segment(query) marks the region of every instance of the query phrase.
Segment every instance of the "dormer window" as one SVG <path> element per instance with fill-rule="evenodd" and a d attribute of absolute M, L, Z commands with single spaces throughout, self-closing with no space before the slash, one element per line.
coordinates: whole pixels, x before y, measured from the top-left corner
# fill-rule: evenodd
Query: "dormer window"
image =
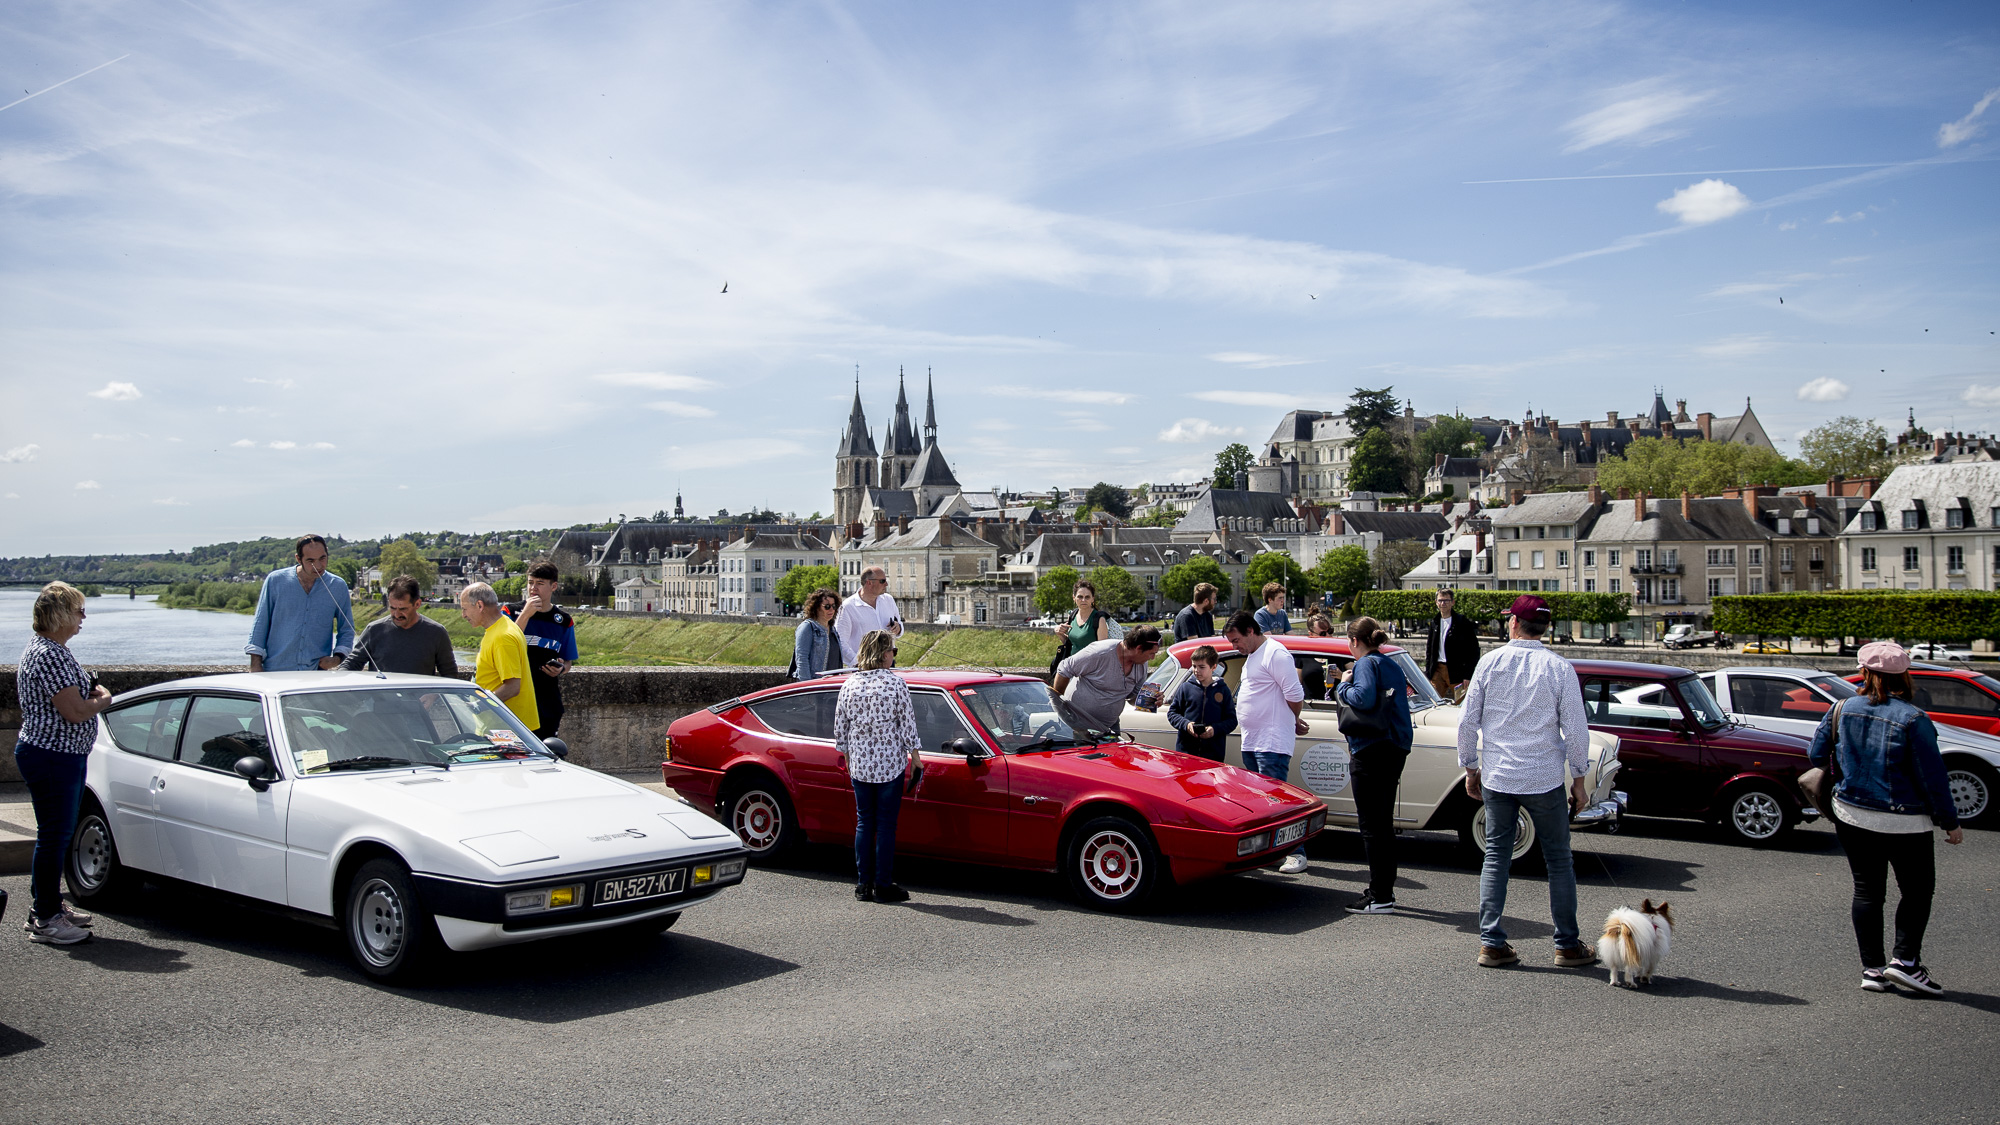
<path fill-rule="evenodd" d="M 1873 509 L 1865 509 L 1860 513 L 1859 522 L 1860 531 L 1874 531 L 1879 529 L 1879 516 Z M 1995 526 L 2000 528 L 2000 508 L 1995 508 Z"/>
<path fill-rule="evenodd" d="M 1957 529 L 1964 528 L 1967 524 L 1965 508 L 1952 508 L 1947 510 L 1946 517 L 1946 524 L 1947 528 Z"/>
<path fill-rule="evenodd" d="M 1908 530 L 1920 529 L 1921 525 L 1921 513 L 1915 509 L 1908 509 L 1901 512 L 1901 528 Z"/>

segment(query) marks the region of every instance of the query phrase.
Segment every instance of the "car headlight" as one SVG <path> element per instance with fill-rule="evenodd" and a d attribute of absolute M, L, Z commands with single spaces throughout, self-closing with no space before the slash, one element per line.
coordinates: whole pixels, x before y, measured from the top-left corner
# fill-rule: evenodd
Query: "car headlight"
<path fill-rule="evenodd" d="M 510 916 L 536 913 L 578 906 L 582 901 L 584 888 L 580 883 L 571 885 L 515 892 L 511 892 L 506 896 L 505 913 Z"/>
<path fill-rule="evenodd" d="M 1266 850 L 1269 846 L 1271 837 L 1269 832 L 1260 832 L 1239 839 L 1237 847 L 1238 855 L 1243 856 Z"/>
<path fill-rule="evenodd" d="M 705 885 L 740 877 L 745 869 L 745 861 L 741 858 L 710 864 L 697 865 L 693 868 L 690 881 L 693 886 Z"/>

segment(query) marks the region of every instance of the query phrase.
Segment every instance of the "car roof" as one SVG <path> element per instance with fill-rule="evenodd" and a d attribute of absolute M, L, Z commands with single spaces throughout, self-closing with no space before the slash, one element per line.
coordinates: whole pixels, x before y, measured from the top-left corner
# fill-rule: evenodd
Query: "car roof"
<path fill-rule="evenodd" d="M 1838 678 L 1838 674 L 1811 667 L 1747 666 L 1730 666 L 1725 668 L 1703 670 L 1700 674 L 1707 675 L 1716 672 L 1739 673 L 1774 674 L 1787 675 L 1795 677 L 1816 676 L 1825 676 Z"/>
<path fill-rule="evenodd" d="M 473 687 L 468 681 L 446 677 L 336 670 L 256 673 L 243 672 L 196 676 L 149 685 L 120 694 L 120 699 L 165 693 L 204 690 L 241 691 L 268 697 L 305 691 L 358 690 L 422 684 L 463 688 Z"/>
<path fill-rule="evenodd" d="M 1312 637 L 1300 634 L 1268 634 L 1269 638 L 1280 643 L 1292 652 L 1346 656 L 1351 655 L 1347 637 Z M 1217 648 L 1218 655 L 1226 659 L 1236 651 L 1219 636 L 1206 638 L 1193 638 L 1175 643 L 1167 648 L 1167 653 L 1183 666 L 1190 664 L 1193 651 L 1205 644 Z M 1385 643 L 1379 651 L 1389 653 L 1404 651 L 1400 646 Z"/>
<path fill-rule="evenodd" d="M 955 669 L 893 669 L 894 673 L 902 678 L 912 687 L 937 687 L 950 689 L 973 684 L 1004 682 L 1044 682 L 1035 676 L 1005 672 L 995 669 L 959 668 Z M 836 687 L 852 674 L 852 669 L 827 674 L 812 680 L 785 683 L 743 695 L 745 701 L 788 690 L 816 687 Z"/>
<path fill-rule="evenodd" d="M 1695 675 L 1693 671 L 1683 667 L 1634 662 L 1583 659 L 1570 661 L 1580 674 L 1584 674 L 1641 677 L 1652 679 L 1677 679 Z"/>

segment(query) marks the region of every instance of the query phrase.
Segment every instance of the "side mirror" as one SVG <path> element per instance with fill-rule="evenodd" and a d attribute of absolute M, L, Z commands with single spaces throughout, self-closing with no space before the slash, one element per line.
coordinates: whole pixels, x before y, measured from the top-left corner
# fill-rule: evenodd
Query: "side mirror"
<path fill-rule="evenodd" d="M 542 740 L 544 746 L 550 750 L 557 758 L 565 760 L 569 757 L 569 749 L 562 739 L 553 736 Z"/>
<path fill-rule="evenodd" d="M 269 773 L 271 769 L 269 761 L 264 758 L 252 755 L 238 758 L 233 766 L 233 771 L 248 782 L 252 789 L 258 792 L 268 791 L 270 783 Z"/>
<path fill-rule="evenodd" d="M 1667 720 L 1667 729 L 1679 737 L 1686 737 L 1689 733 L 1687 724 L 1684 719 L 1676 718 Z"/>
<path fill-rule="evenodd" d="M 940 748 L 948 753 L 962 755 L 970 761 L 981 760 L 990 756 L 986 749 L 971 737 L 961 736 L 944 745 Z"/>

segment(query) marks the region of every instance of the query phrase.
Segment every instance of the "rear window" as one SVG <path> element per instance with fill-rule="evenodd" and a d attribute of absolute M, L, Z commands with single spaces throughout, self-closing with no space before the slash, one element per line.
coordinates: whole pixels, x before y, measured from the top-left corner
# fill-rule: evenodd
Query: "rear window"
<path fill-rule="evenodd" d="M 161 760 L 169 760 L 173 758 L 188 699 L 184 695 L 160 699 L 153 699 L 116 709 L 105 714 L 104 725 L 116 745 L 123 750 Z"/>
<path fill-rule="evenodd" d="M 749 704 L 750 711 L 772 732 L 782 735 L 828 740 L 833 738 L 833 719 L 837 690 L 818 690 L 788 693 Z"/>

